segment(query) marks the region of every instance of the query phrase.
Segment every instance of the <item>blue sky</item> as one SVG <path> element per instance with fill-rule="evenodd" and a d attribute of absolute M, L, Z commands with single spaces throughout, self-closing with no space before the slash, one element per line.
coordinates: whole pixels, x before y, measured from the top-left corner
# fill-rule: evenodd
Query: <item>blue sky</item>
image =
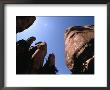
<path fill-rule="evenodd" d="M 59 71 L 57 74 L 69 74 L 71 73 L 68 69 L 65 63 L 64 52 L 64 33 L 66 29 L 67 28 L 71 26 L 77 26 L 81 25 L 81 26 L 85 25 L 89 25 L 94 24 L 94 16 L 36 16 L 36 21 L 34 22 L 32 26 L 31 26 L 26 30 L 22 32 L 17 34 L 17 41 L 22 39 L 26 39 L 32 36 L 35 36 L 36 37 L 36 41 L 32 44 L 33 46 L 36 42 L 43 41 L 47 43 L 47 54 L 46 59 L 49 53 L 54 53 L 56 58 L 56 66 Z"/>

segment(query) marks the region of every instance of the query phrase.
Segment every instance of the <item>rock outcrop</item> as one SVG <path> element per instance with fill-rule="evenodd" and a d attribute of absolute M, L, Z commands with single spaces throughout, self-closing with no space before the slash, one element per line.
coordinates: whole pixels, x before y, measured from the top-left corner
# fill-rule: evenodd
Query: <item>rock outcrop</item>
<path fill-rule="evenodd" d="M 16 16 L 16 33 L 17 33 L 21 32 L 28 28 L 33 24 L 36 19 L 36 17 L 34 16 Z"/>
<path fill-rule="evenodd" d="M 88 25 L 86 26 L 77 26 L 71 27 L 66 30 L 64 38 L 65 40 L 65 60 L 66 64 L 70 71 L 74 74 L 93 74 L 94 72 L 94 25 Z"/>
<path fill-rule="evenodd" d="M 44 65 L 42 69 L 42 72 L 45 74 L 56 74 L 58 71 L 56 67 L 55 66 L 55 56 L 52 52 L 52 54 L 49 54 L 48 59 Z"/>
<path fill-rule="evenodd" d="M 27 40 L 23 40 L 23 39 L 16 42 L 16 74 L 56 74 L 58 71 L 56 67 L 55 66 L 55 56 L 52 52 L 52 54 L 49 54 L 48 58 L 45 64 L 43 65 L 45 58 L 45 57 L 47 53 L 47 43 L 45 42 L 39 42 L 37 43 L 33 46 L 30 45 L 33 43 L 34 40 L 35 42 L 36 38 L 32 36 L 33 37 L 29 37 Z M 22 32 L 23 31 L 30 27 L 34 22 L 36 19 L 36 17 L 34 16 L 16 16 L 16 33 Z"/>
<path fill-rule="evenodd" d="M 40 42 L 36 43 L 36 45 L 35 46 L 31 46 L 32 42 L 35 41 L 36 38 L 35 37 L 31 37 L 26 40 L 19 40 L 16 44 L 16 73 L 19 74 L 56 74 L 58 71 L 55 66 L 55 56 L 52 52 L 52 54 L 49 54 L 48 58 L 45 64 L 43 65 L 45 58 L 45 57 L 47 53 L 47 43 L 45 42 Z"/>
<path fill-rule="evenodd" d="M 22 74 L 31 73 L 32 66 L 32 62 L 31 57 L 32 56 L 29 50 L 30 47 L 32 43 L 36 38 L 35 37 L 31 37 L 26 40 L 23 40 L 23 39 L 16 42 L 16 73 L 18 74 Z"/>
<path fill-rule="evenodd" d="M 47 53 L 47 43 L 45 42 L 39 42 L 37 43 L 33 46 L 30 45 L 33 43 L 34 40 L 35 42 L 36 38 L 32 36 L 33 37 L 29 37 L 27 40 L 23 40 L 23 39 L 16 42 L 16 74 L 56 74 L 58 71 L 55 66 L 55 56 L 52 52 L 52 54 L 49 54 L 48 58 L 45 64 L 43 65 L 45 58 L 45 57 Z M 16 33 L 22 32 L 23 31 L 30 27 L 34 22 L 36 19 L 36 17 L 34 16 L 17 16 L 16 19 Z"/>
<path fill-rule="evenodd" d="M 34 49 L 35 51 L 32 55 L 31 59 L 33 60 L 32 71 L 32 73 L 38 73 L 38 70 L 43 67 L 44 59 L 47 53 L 47 46 L 46 42 L 41 42 L 39 43 L 35 46 L 32 48 L 32 51 Z M 36 51 L 34 48 L 37 48 Z M 32 52 L 31 49 L 29 50 Z"/>

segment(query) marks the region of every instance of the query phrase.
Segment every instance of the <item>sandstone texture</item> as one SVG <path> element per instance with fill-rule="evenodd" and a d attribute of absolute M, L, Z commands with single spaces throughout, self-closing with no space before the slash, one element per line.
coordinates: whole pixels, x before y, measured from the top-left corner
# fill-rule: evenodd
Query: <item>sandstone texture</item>
<path fill-rule="evenodd" d="M 65 62 L 70 71 L 74 74 L 93 74 L 94 72 L 94 25 L 88 25 L 86 26 L 75 26 L 68 28 L 67 29 L 65 32 L 64 38 L 65 42 Z"/>
<path fill-rule="evenodd" d="M 33 24 L 36 19 L 36 17 L 34 16 L 16 16 L 16 33 L 17 33 L 21 32 L 28 28 Z"/>
<path fill-rule="evenodd" d="M 40 69 L 43 65 L 44 59 L 47 53 L 47 46 L 46 42 L 42 42 L 38 44 L 33 47 L 32 50 L 35 48 L 37 48 L 34 53 L 32 53 L 33 67 L 32 66 L 33 70 L 33 74 L 34 72 L 38 73 L 36 71 Z M 31 52 L 31 49 L 30 50 Z"/>

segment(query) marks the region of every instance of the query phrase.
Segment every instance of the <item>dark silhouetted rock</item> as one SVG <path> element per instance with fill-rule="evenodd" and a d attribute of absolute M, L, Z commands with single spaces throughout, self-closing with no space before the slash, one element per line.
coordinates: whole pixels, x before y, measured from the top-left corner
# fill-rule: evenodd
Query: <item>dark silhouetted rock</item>
<path fill-rule="evenodd" d="M 49 54 L 49 56 L 48 60 L 44 66 L 43 66 L 45 55 L 46 57 L 47 51 L 47 46 L 46 42 L 39 42 L 34 45 L 36 46 L 31 46 L 31 45 L 36 39 L 35 37 L 31 37 L 26 40 L 20 40 L 17 42 L 16 43 L 16 74 L 56 74 L 57 71 L 58 73 L 58 71 L 55 66 L 54 63 L 55 65 L 55 58 L 54 54 Z M 16 19 L 16 33 L 22 32 L 23 31 L 28 28 L 33 24 L 36 19 L 36 17 L 34 16 L 17 16 Z"/>
<path fill-rule="evenodd" d="M 17 33 L 21 32 L 28 28 L 33 24 L 36 19 L 36 17 L 34 16 L 16 16 L 16 33 Z"/>
<path fill-rule="evenodd" d="M 16 43 L 16 73 L 19 74 L 23 74 L 30 73 L 31 72 L 32 64 L 31 55 L 29 49 L 32 43 L 36 38 L 35 37 L 31 37 L 26 40 L 20 40 L 17 42 Z"/>
<path fill-rule="evenodd" d="M 56 74 L 58 71 L 56 67 L 55 66 L 55 56 L 52 52 L 52 54 L 49 54 L 48 59 L 44 65 L 42 69 L 42 73 L 45 74 Z"/>
<path fill-rule="evenodd" d="M 94 25 L 88 25 L 86 26 L 76 26 L 68 28 L 65 33 L 65 59 L 67 67 L 69 68 L 72 73 L 77 74 L 85 74 L 83 73 L 92 74 L 94 73 Z"/>
<path fill-rule="evenodd" d="M 58 71 L 55 66 L 55 56 L 52 52 L 52 54 L 49 54 L 48 59 L 45 64 L 44 66 L 43 64 L 45 59 L 44 59 L 47 53 L 47 46 L 46 42 L 39 42 L 34 45 L 36 46 L 31 46 L 32 42 L 36 40 L 36 38 L 35 37 L 31 37 L 26 40 L 19 40 L 16 44 L 16 74 L 56 74 Z"/>

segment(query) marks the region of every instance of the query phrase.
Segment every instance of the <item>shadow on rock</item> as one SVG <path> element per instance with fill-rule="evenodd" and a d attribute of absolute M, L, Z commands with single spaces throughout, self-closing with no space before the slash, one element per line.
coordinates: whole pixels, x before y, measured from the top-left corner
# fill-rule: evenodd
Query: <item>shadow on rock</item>
<path fill-rule="evenodd" d="M 94 74 L 94 25 L 89 25 L 85 26 L 76 26 L 68 28 L 65 33 L 65 58 L 66 64 L 70 71 L 74 74 Z"/>
<path fill-rule="evenodd" d="M 19 74 L 56 74 L 58 71 L 55 66 L 55 56 L 52 52 L 52 54 L 49 54 L 48 59 L 44 65 L 43 64 L 45 59 L 44 59 L 47 53 L 47 46 L 46 42 L 38 42 L 35 46 L 31 46 L 32 42 L 35 41 L 36 38 L 35 37 L 31 37 L 26 40 L 19 40 L 16 44 L 16 73 Z"/>

